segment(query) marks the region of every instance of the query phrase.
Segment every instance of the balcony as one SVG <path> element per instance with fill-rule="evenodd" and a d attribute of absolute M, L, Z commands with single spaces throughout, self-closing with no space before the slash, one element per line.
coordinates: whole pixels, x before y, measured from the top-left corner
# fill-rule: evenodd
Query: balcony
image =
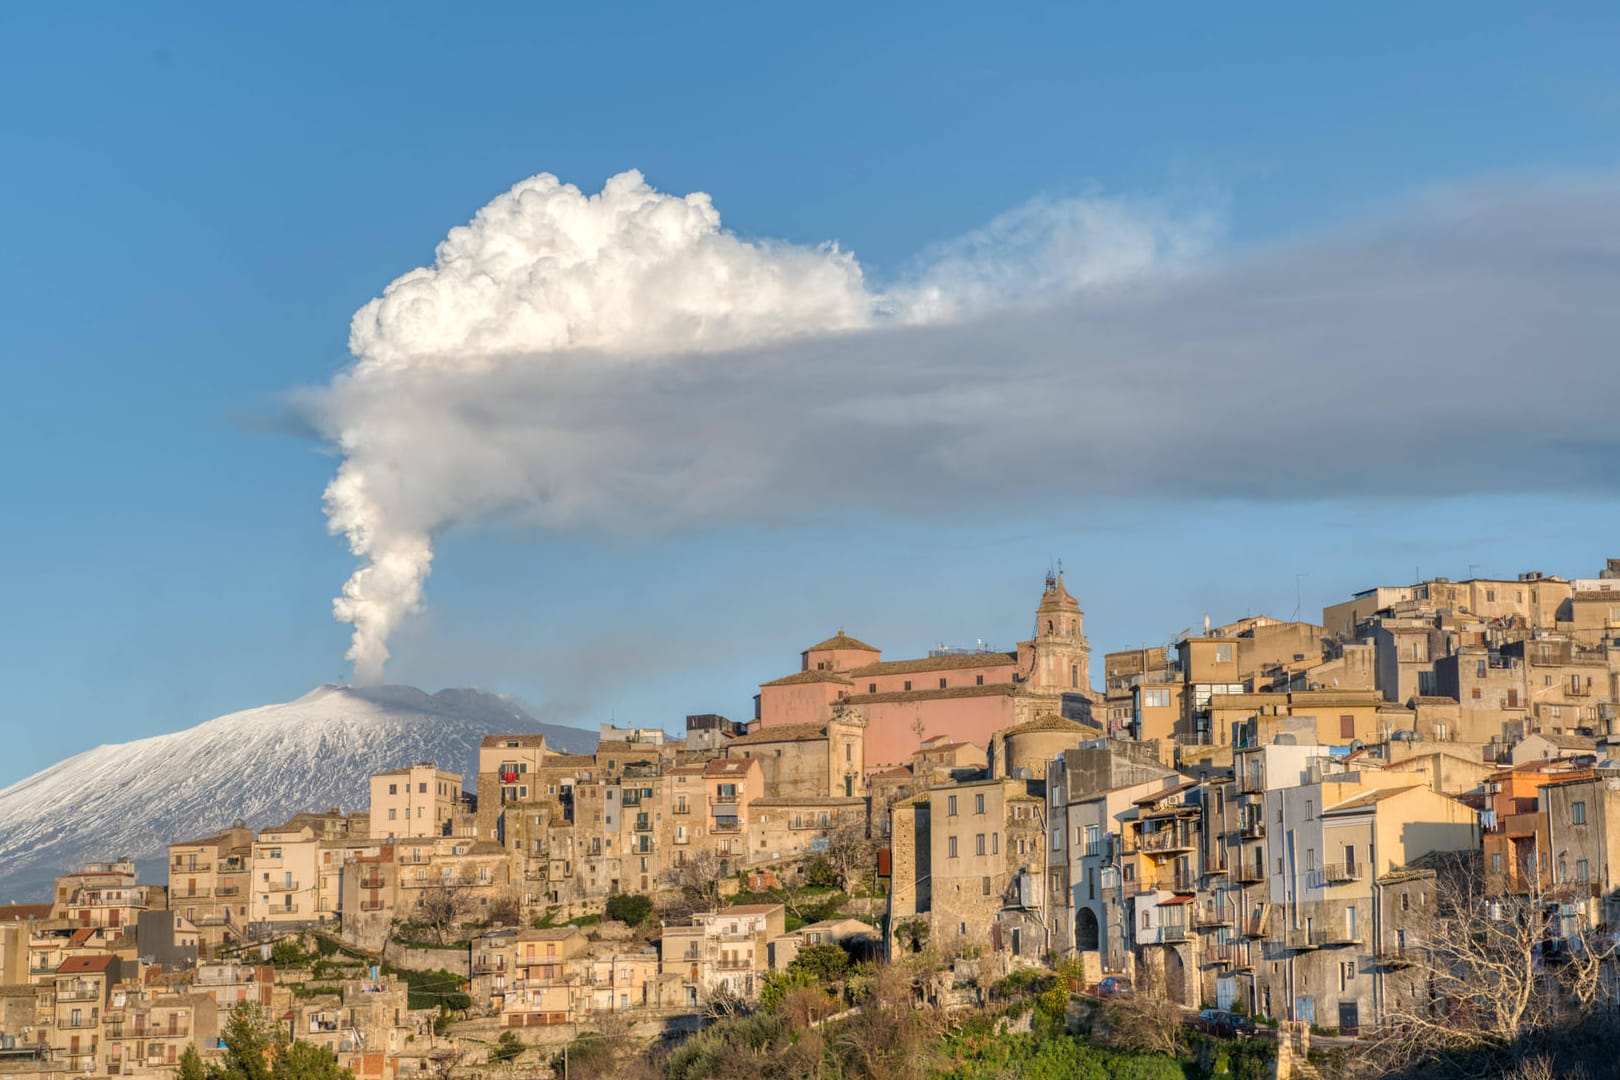
<path fill-rule="evenodd" d="M 266 912 L 266 917 L 271 918 L 283 915 L 294 915 L 299 913 L 301 909 L 301 905 L 297 904 L 289 904 L 269 908 Z"/>
<path fill-rule="evenodd" d="M 71 1017 L 58 1021 L 58 1028 L 80 1030 L 98 1027 L 100 1023 L 99 1018 L 79 1016 L 81 1017 Z"/>
<path fill-rule="evenodd" d="M 171 893 L 170 904 L 196 899 L 209 899 L 214 895 L 214 891 L 210 886 Z"/>
<path fill-rule="evenodd" d="M 300 882 L 284 880 L 279 882 L 268 882 L 264 887 L 267 892 L 275 893 L 278 892 L 291 892 L 298 891 L 301 887 Z"/>
<path fill-rule="evenodd" d="M 363 912 L 374 912 L 383 910 L 387 905 L 381 900 L 362 900 L 359 905 L 359 909 Z"/>
<path fill-rule="evenodd" d="M 363 878 L 357 882 L 357 888 L 367 890 L 379 890 L 387 887 L 387 883 L 381 877 L 374 877 L 372 878 Z"/>
<path fill-rule="evenodd" d="M 1353 929 L 1345 925 L 1331 926 L 1322 932 L 1323 944 L 1334 947 L 1355 946 L 1362 944 L 1363 938 L 1360 929 Z"/>
<path fill-rule="evenodd" d="M 1183 924 L 1164 924 L 1159 929 L 1159 938 L 1161 943 L 1176 943 L 1188 941 L 1190 935 L 1187 927 Z"/>
<path fill-rule="evenodd" d="M 683 815 L 691 814 L 690 806 L 684 802 L 680 802 L 670 811 L 675 814 Z"/>
<path fill-rule="evenodd" d="M 1267 877 L 1263 866 L 1248 864 L 1239 864 L 1235 872 L 1235 879 L 1242 884 L 1253 884 L 1266 882 Z"/>
<path fill-rule="evenodd" d="M 734 805 L 739 803 L 740 799 L 740 795 L 734 793 L 730 794 L 717 793 L 711 795 L 709 800 L 712 805 Z"/>
<path fill-rule="evenodd" d="M 1387 968 L 1398 969 L 1410 967 L 1420 959 L 1415 949 L 1408 947 L 1397 946 L 1379 950 L 1376 957 L 1377 963 Z"/>
<path fill-rule="evenodd" d="M 1323 879 L 1326 884 L 1337 884 L 1357 882 L 1362 881 L 1366 874 L 1366 866 L 1362 863 L 1327 863 L 1323 869 Z"/>
<path fill-rule="evenodd" d="M 56 999 L 60 1002 L 86 1002 L 99 1000 L 102 996 L 102 991 L 100 987 L 71 987 L 64 989 L 59 986 L 57 990 Z"/>
<path fill-rule="evenodd" d="M 228 911 L 217 913 L 213 913 L 202 915 L 193 920 L 195 925 L 199 927 L 218 926 L 230 925 L 230 917 Z"/>
<path fill-rule="evenodd" d="M 1196 846 L 1195 839 L 1189 830 L 1169 828 L 1142 834 L 1139 850 L 1150 855 L 1191 852 Z"/>
<path fill-rule="evenodd" d="M 1263 840 L 1266 835 L 1266 827 L 1264 822 L 1256 820 L 1245 822 L 1241 825 L 1239 832 L 1242 840 Z"/>
<path fill-rule="evenodd" d="M 209 862 L 199 862 L 182 865 L 177 863 L 170 868 L 170 874 L 195 874 L 212 872 L 213 864 Z"/>
<path fill-rule="evenodd" d="M 1228 905 L 1217 906 L 1212 904 L 1198 905 L 1194 912 L 1193 921 L 1195 926 L 1212 928 L 1229 926 L 1233 925 L 1234 918 Z"/>
<path fill-rule="evenodd" d="M 1329 943 L 1327 932 L 1311 929 L 1291 929 L 1287 932 L 1286 941 L 1286 948 L 1295 951 L 1312 951 L 1320 948 Z"/>
<path fill-rule="evenodd" d="M 221 898 L 228 897 L 235 897 L 240 895 L 243 888 L 239 885 L 221 885 L 216 890 L 216 895 Z"/>
<path fill-rule="evenodd" d="M 713 967 L 718 970 L 725 971 L 750 971 L 754 969 L 754 964 L 752 958 L 740 958 L 736 959 L 721 959 L 714 962 Z"/>
<path fill-rule="evenodd" d="M 644 817 L 636 820 L 633 825 L 633 831 L 640 833 L 652 832 L 652 822 Z"/>
<path fill-rule="evenodd" d="M 711 832 L 728 834 L 741 832 L 741 823 L 734 819 L 715 819 L 711 825 Z"/>

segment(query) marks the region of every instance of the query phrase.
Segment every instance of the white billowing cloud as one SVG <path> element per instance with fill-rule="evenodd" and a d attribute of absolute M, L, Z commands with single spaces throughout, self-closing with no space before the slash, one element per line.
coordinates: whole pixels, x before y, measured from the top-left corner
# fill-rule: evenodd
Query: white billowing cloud
<path fill-rule="evenodd" d="M 941 252 L 908 283 L 884 295 L 870 290 L 854 257 L 831 244 L 814 247 L 744 239 L 724 230 L 708 195 L 663 195 L 632 170 L 610 178 L 594 196 L 542 173 L 498 196 L 438 245 L 433 265 L 403 274 L 353 316 L 350 345 L 355 361 L 313 408 L 345 459 L 324 497 L 330 524 L 362 562 L 333 605 L 336 617 L 355 626 L 350 656 L 359 683 L 380 680 L 389 638 L 402 619 L 420 609 L 436 530 L 504 513 L 550 527 L 593 525 L 648 528 L 710 514 L 733 517 L 753 503 L 761 514 L 782 512 L 757 500 L 762 487 L 779 480 L 778 446 L 736 442 L 725 430 L 741 417 L 713 417 L 688 399 L 715 371 L 697 358 L 718 355 L 746 394 L 760 352 L 809 338 L 826 341 L 894 325 L 957 319 L 1070 287 L 1125 279 L 1189 255 L 1208 229 L 1202 221 L 1182 227 L 1164 213 L 1138 220 L 1127 207 L 1102 200 L 1033 203 Z M 795 404 L 811 417 L 830 388 L 807 368 Z M 733 401 L 735 408 L 767 417 L 780 408 L 777 386 L 760 385 L 761 401 Z"/>
<path fill-rule="evenodd" d="M 629 173 L 590 199 L 546 177 L 520 184 L 443 244 L 434 267 L 404 276 L 355 318 L 355 365 L 314 400 L 315 419 L 345 456 L 326 497 L 331 520 L 362 561 L 335 608 L 353 626 L 357 679 L 379 678 L 390 632 L 419 605 L 438 531 L 499 518 L 554 529 L 652 530 L 873 509 L 950 521 L 1112 496 L 1302 499 L 1534 492 L 1620 495 L 1620 361 L 1620 185 L 1609 181 L 1439 193 L 1379 222 L 1218 262 L 1195 258 L 1214 233 L 1208 218 L 1122 202 L 1036 203 L 937 253 L 899 286 L 873 289 L 850 256 L 835 249 L 747 242 L 723 231 L 706 198 L 658 195 Z"/>

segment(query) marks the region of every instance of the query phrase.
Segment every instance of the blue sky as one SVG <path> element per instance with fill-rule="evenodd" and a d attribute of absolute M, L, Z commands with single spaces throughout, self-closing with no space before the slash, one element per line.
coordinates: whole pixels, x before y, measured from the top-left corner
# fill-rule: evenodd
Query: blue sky
<path fill-rule="evenodd" d="M 1122 5 L 874 5 L 633 7 L 599 15 L 581 7 L 291 4 L 256 11 L 159 4 L 69 14 L 46 4 L 0 10 L 0 202 L 6 216 L 4 372 L 0 603 L 0 718 L 18 737 L 0 772 L 5 783 L 87 746 L 166 731 L 345 676 L 346 628 L 330 620 L 330 600 L 354 561 L 325 529 L 319 495 L 338 462 L 313 441 L 279 430 L 286 390 L 325 383 L 345 364 L 349 316 L 500 190 L 542 169 L 594 191 L 606 176 L 634 166 L 662 191 L 707 191 L 738 233 L 851 248 L 874 278 L 899 276 L 919 253 L 1035 196 L 1099 193 L 1218 207 L 1229 253 L 1268 249 L 1383 215 L 1438 187 L 1613 174 L 1620 126 L 1620 16 L 1599 4 L 1491 10 L 1440 4 L 1304 12 L 1294 6 L 1135 12 Z M 753 684 L 791 669 L 798 649 L 839 625 L 900 655 L 981 637 L 1006 646 L 1023 634 L 1048 560 L 1063 558 L 1097 650 L 1158 640 L 1203 618 L 1292 611 L 1298 571 L 1307 615 L 1351 589 L 1422 573 L 1594 572 L 1620 532 L 1616 502 L 1557 492 L 1343 500 L 1327 490 L 1297 501 L 1057 500 L 1037 508 L 964 505 L 949 521 L 832 507 L 812 519 L 650 535 L 546 534 L 514 526 L 454 528 L 441 540 L 425 614 L 397 637 L 391 680 L 509 690 L 572 719 L 675 723 L 688 711 L 746 715 Z"/>

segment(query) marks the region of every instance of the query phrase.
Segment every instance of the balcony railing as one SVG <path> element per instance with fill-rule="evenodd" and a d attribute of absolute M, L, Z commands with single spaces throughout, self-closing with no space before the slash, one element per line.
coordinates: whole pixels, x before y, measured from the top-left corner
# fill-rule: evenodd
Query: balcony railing
<path fill-rule="evenodd" d="M 1140 892 L 1170 891 L 1180 893 L 1196 892 L 1196 877 L 1190 873 L 1175 872 L 1143 877 L 1140 882 Z"/>
<path fill-rule="evenodd" d="M 1290 929 L 1286 936 L 1286 947 L 1292 950 L 1299 951 L 1314 950 L 1328 944 L 1328 936 L 1325 931 L 1310 929 Z"/>
<path fill-rule="evenodd" d="M 264 886 L 267 892 L 287 892 L 298 891 L 301 887 L 299 882 L 283 880 L 279 882 L 271 881 Z"/>
<path fill-rule="evenodd" d="M 221 885 L 216 890 L 216 895 L 220 897 L 234 897 L 241 895 L 242 889 L 240 885 Z"/>
<path fill-rule="evenodd" d="M 56 997 L 58 1001 L 69 1002 L 84 1002 L 97 1000 L 102 997 L 102 990 L 98 987 L 72 987 L 65 989 L 58 987 Z"/>
<path fill-rule="evenodd" d="M 211 887 L 201 887 L 172 893 L 170 898 L 171 904 L 194 899 L 207 899 L 213 897 L 214 891 Z"/>
<path fill-rule="evenodd" d="M 1389 968 L 1402 968 L 1411 966 L 1417 962 L 1420 958 L 1416 950 L 1410 947 L 1397 946 L 1379 950 L 1376 957 L 1379 964 Z"/>
<path fill-rule="evenodd" d="M 1242 840 L 1257 840 L 1264 839 L 1266 835 L 1266 827 L 1263 821 L 1249 821 L 1241 824 L 1239 832 Z"/>
<path fill-rule="evenodd" d="M 754 966 L 753 959 L 723 959 L 715 961 L 713 965 L 717 970 L 735 971 L 752 970 Z"/>
<path fill-rule="evenodd" d="M 1228 907 L 1213 905 L 1199 905 L 1194 912 L 1193 921 L 1196 926 L 1205 927 L 1214 927 L 1229 926 L 1233 924 L 1234 917 Z"/>
<path fill-rule="evenodd" d="M 366 912 L 371 912 L 383 910 L 387 905 L 381 900 L 362 900 L 359 905 L 360 910 Z"/>
<path fill-rule="evenodd" d="M 1235 877 L 1238 882 L 1245 884 L 1263 883 L 1268 878 L 1263 867 L 1251 864 L 1239 864 L 1235 872 Z"/>
<path fill-rule="evenodd" d="M 386 883 L 381 877 L 376 878 L 362 879 L 356 883 L 359 889 L 377 890 L 388 887 Z"/>
<path fill-rule="evenodd" d="M 177 863 L 171 867 L 170 874 L 208 873 L 212 871 L 213 865 L 210 861 L 190 864 L 184 864 Z"/>
<path fill-rule="evenodd" d="M 1366 867 L 1364 863 L 1327 863 L 1322 870 L 1325 883 L 1332 884 L 1358 882 L 1364 879 L 1366 872 Z"/>
<path fill-rule="evenodd" d="M 731 820 L 715 819 L 711 826 L 711 831 L 717 833 L 737 833 L 741 831 L 741 823 L 736 820 Z"/>
<path fill-rule="evenodd" d="M 1363 939 L 1361 931 L 1357 929 L 1353 929 L 1346 925 L 1334 925 L 1321 932 L 1323 937 L 1323 944 L 1331 946 L 1343 946 L 1360 945 Z"/>
<path fill-rule="evenodd" d="M 685 815 L 691 812 L 690 806 L 685 803 L 679 803 L 670 811 L 675 814 Z"/>
<path fill-rule="evenodd" d="M 1163 829 L 1155 832 L 1144 833 L 1141 838 L 1140 850 L 1150 854 L 1175 853 L 1192 851 L 1196 845 L 1195 839 L 1189 832 L 1176 829 Z"/>
<path fill-rule="evenodd" d="M 1189 929 L 1183 924 L 1166 924 L 1160 926 L 1160 942 L 1183 942 L 1189 939 Z"/>
<path fill-rule="evenodd" d="M 281 905 L 268 908 L 266 914 L 271 917 L 288 914 L 299 914 L 302 905 L 296 904 Z"/>
<path fill-rule="evenodd" d="M 736 794 L 726 794 L 718 793 L 710 796 L 710 803 L 716 805 L 732 805 L 737 804 L 740 800 L 740 795 Z"/>

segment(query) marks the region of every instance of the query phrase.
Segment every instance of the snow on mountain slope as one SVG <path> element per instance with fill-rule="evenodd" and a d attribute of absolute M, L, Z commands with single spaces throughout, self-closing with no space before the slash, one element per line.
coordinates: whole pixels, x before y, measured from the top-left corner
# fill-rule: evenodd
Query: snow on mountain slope
<path fill-rule="evenodd" d="M 425 760 L 460 772 L 472 783 L 481 737 L 492 733 L 543 732 L 557 748 L 587 753 L 597 742 L 592 732 L 540 723 L 508 699 L 476 690 L 455 689 L 432 694 L 404 685 L 364 688 L 324 685 L 292 702 L 231 713 L 184 731 L 86 750 L 0 791 L 0 902 L 48 896 L 51 878 L 84 862 L 124 857 L 164 861 L 168 843 L 210 834 L 240 818 L 257 829 L 280 823 L 300 811 L 366 809 L 370 774 Z"/>

